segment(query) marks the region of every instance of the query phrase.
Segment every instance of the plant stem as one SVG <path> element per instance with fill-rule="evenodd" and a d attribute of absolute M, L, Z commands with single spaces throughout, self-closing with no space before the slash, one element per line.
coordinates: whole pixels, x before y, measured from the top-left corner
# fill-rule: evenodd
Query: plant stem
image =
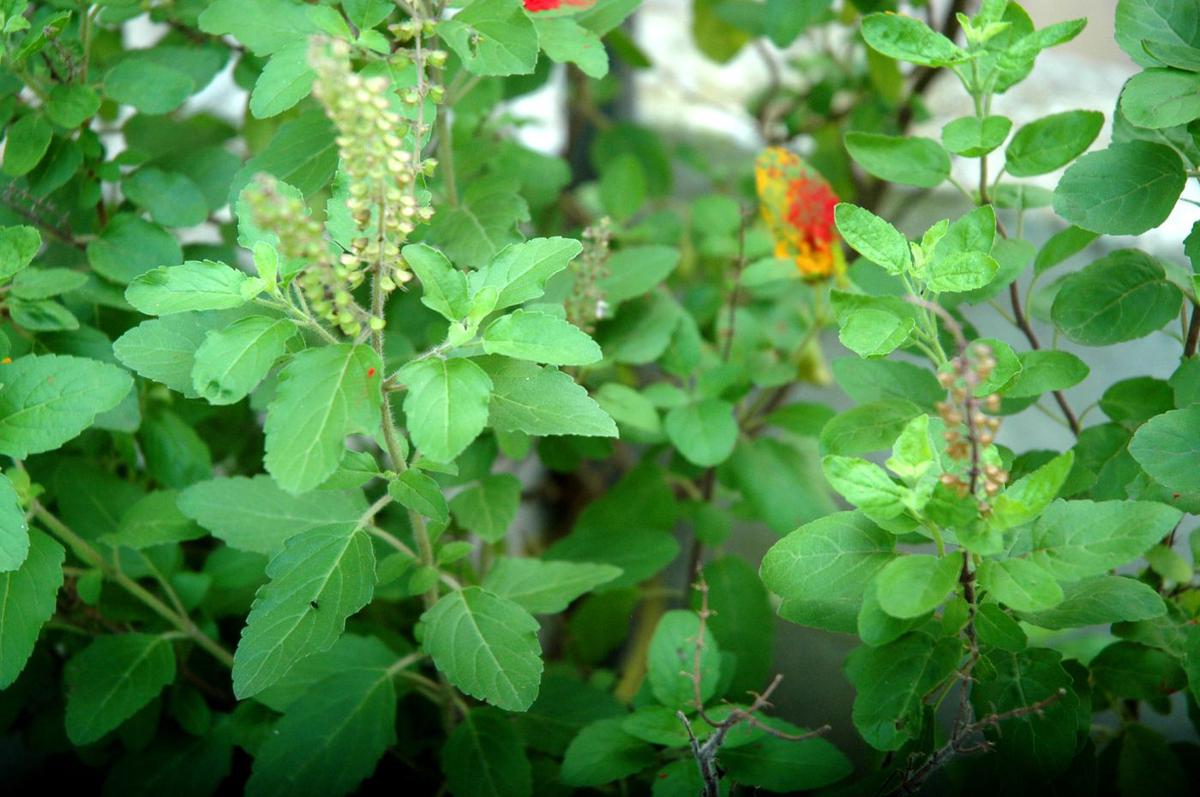
<path fill-rule="evenodd" d="M 1183 351 L 1183 357 L 1186 359 L 1196 356 L 1198 348 L 1200 345 L 1200 302 L 1194 302 Z"/>
<path fill-rule="evenodd" d="M 228 668 L 233 668 L 233 655 L 217 642 L 200 630 L 187 615 L 178 613 L 135 581 L 113 567 L 97 549 L 71 529 L 37 501 L 32 504 L 32 513 L 53 533 L 69 546 L 80 559 L 100 570 L 148 608 L 170 623 Z"/>

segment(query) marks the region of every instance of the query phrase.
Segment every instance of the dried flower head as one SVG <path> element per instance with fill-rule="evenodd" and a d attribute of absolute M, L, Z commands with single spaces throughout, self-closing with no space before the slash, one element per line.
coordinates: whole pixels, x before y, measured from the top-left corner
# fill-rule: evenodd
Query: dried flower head
<path fill-rule="evenodd" d="M 991 348 L 985 344 L 977 343 L 966 348 L 950 361 L 950 369 L 938 373 L 938 381 L 949 393 L 949 400 L 938 403 L 937 408 L 946 428 L 944 435 L 947 457 L 962 463 L 963 473 L 946 473 L 940 478 L 943 484 L 956 490 L 960 497 L 972 495 L 977 498 L 981 513 L 987 515 L 991 510 L 989 499 L 997 495 L 1010 476 L 1001 466 L 981 463 L 982 450 L 992 443 L 1000 426 L 1000 418 L 989 416 L 1000 408 L 999 396 L 993 393 L 980 397 L 976 395 L 979 387 L 989 379 L 997 364 Z"/>
<path fill-rule="evenodd" d="M 565 304 L 568 321 L 591 334 L 595 329 L 595 323 L 608 315 L 608 306 L 600 283 L 609 273 L 607 265 L 611 235 L 610 220 L 606 217 L 584 230 L 584 248 L 582 256 L 571 262 L 569 267 L 573 273 L 574 281 L 572 291 Z"/>

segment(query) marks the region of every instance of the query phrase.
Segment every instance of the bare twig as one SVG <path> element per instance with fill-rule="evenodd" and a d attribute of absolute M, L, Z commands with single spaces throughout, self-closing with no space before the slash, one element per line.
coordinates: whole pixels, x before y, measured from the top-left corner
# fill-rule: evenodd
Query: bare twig
<path fill-rule="evenodd" d="M 801 734 L 786 733 L 765 723 L 756 716 L 772 706 L 770 699 L 782 680 L 782 674 L 777 674 L 761 693 L 751 693 L 754 699 L 748 708 L 729 704 L 733 710 L 722 720 L 716 720 L 705 711 L 703 698 L 701 665 L 708 618 L 715 614 L 709 606 L 709 586 L 701 573 L 697 573 L 697 581 L 694 586 L 701 596 L 701 606 L 698 612 L 699 624 L 694 646 L 692 670 L 683 672 L 692 682 L 694 703 L 697 716 L 712 728 L 712 733 L 702 741 L 697 737 L 687 715 L 682 711 L 676 712 L 687 733 L 691 749 L 703 783 L 703 797 L 719 797 L 721 772 L 717 760 L 721 747 L 730 731 L 740 724 L 745 723 L 779 739 L 799 742 L 820 736 L 832 729 L 829 725 Z"/>
<path fill-rule="evenodd" d="M 975 722 L 964 724 L 956 728 L 950 739 L 933 753 L 917 768 L 904 772 L 898 785 L 887 794 L 892 795 L 914 795 L 932 775 L 958 755 L 985 752 L 992 748 L 993 743 L 979 736 L 990 727 L 998 727 L 1002 722 L 1032 715 L 1042 716 L 1045 710 L 1067 695 L 1066 689 L 1060 688 L 1048 697 L 1035 703 L 1004 712 L 993 713 Z"/>

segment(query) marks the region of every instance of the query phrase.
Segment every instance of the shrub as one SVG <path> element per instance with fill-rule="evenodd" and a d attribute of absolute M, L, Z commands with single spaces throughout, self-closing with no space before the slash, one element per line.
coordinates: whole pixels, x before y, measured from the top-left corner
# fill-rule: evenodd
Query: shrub
<path fill-rule="evenodd" d="M 1200 42 L 1195 7 L 1169 0 L 1120 0 L 1115 37 L 1141 70 L 1122 89 L 1108 148 L 1091 151 L 1106 115 L 1079 108 L 1015 125 L 993 103 L 1029 76 L 1040 53 L 1078 35 L 1084 19 L 1040 28 L 1011 0 L 952 1 L 946 16 L 884 0 L 693 0 L 692 41 L 708 59 L 761 58 L 770 80 L 750 104 L 760 151 L 637 123 L 621 107 L 634 71 L 654 68 L 624 25 L 639 0 L 245 0 L 88 4 L 0 2 L 3 206 L 0 210 L 0 455 L 0 727 L 6 783 L 23 790 L 72 782 L 109 793 L 349 794 L 395 788 L 465 797 L 595 792 L 662 796 L 837 789 L 839 793 L 1186 793 L 1198 749 L 1177 716 L 1196 717 L 1200 654 L 1193 562 L 1180 553 L 1200 507 L 1200 222 L 1170 259 L 1118 247 L 1073 270 L 1064 267 L 1104 235 L 1139 235 L 1163 224 L 1200 168 Z M 830 686 L 775 652 L 775 618 L 856 639 L 843 670 L 855 696 L 849 716 L 804 714 L 778 691 L 782 678 L 811 695 Z M 513 105 L 565 71 L 570 125 L 564 158 L 525 146 Z M 1176 371 L 1113 381 L 1079 352 L 1148 337 L 1181 351 Z M 940 141 L 912 134 L 929 85 L 941 74 L 956 76 L 974 112 L 943 125 Z M 949 185 L 958 209 L 922 231 L 901 218 L 923 193 Z M 1063 424 L 1064 447 L 1004 431 L 1007 418 L 1040 411 Z M 1040 242 L 1024 222 L 1054 214 L 1069 225 Z M 1012 327 L 985 337 L 974 325 L 993 309 Z M 1105 389 L 1096 406 L 1075 410 L 1083 381 Z M 1030 179 L 1064 170 L 1052 192 Z M 764 528 L 778 535 L 765 553 L 753 543 Z"/>

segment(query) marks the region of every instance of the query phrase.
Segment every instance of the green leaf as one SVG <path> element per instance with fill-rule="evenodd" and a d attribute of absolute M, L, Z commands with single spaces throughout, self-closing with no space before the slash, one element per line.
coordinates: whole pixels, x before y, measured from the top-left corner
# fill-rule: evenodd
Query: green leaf
<path fill-rule="evenodd" d="M 118 530 L 114 533 L 106 533 L 99 538 L 112 545 L 123 546 L 136 550 L 195 539 L 204 536 L 204 531 L 178 508 L 178 494 L 173 490 L 157 490 L 144 496 L 122 513 L 117 523 Z"/>
<path fill-rule="evenodd" d="M 597 282 L 606 302 L 615 307 L 621 303 L 646 294 L 666 279 L 678 266 L 680 259 L 679 250 L 673 247 L 658 245 L 625 247 L 612 254 L 606 263 L 607 273 Z"/>
<path fill-rule="evenodd" d="M 208 218 L 208 206 L 204 195 L 196 184 L 185 175 L 144 166 L 123 179 L 121 183 L 122 191 L 127 199 L 150 215 L 154 221 L 167 227 L 191 227 L 202 223 Z"/>
<path fill-rule="evenodd" d="M 28 300 L 46 299 L 76 290 L 86 284 L 88 277 L 83 272 L 59 268 L 29 268 L 16 273 L 12 283 L 12 295 L 17 298 Z"/>
<path fill-rule="evenodd" d="M 57 84 L 51 91 L 45 107 L 46 116 L 55 124 L 65 128 L 78 128 L 99 110 L 101 102 L 94 89 L 87 85 Z"/>
<path fill-rule="evenodd" d="M 1014 380 L 1004 388 L 1004 397 L 1009 398 L 1023 398 L 1039 396 L 1046 392 L 1066 389 L 1082 382 L 1090 373 L 1089 367 L 1077 356 L 1068 352 L 1047 350 L 1034 350 L 1018 354 L 1021 369 Z"/>
<path fill-rule="evenodd" d="M 611 565 L 561 561 L 545 561 L 537 559 L 505 557 L 498 562 L 484 579 L 482 587 L 501 597 L 509 599 L 533 614 L 556 614 L 565 610 L 570 603 L 582 595 L 619 577 L 623 571 Z"/>
<path fill-rule="evenodd" d="M 1115 34 L 1116 41 L 1135 63 L 1146 68 L 1159 65 L 1145 50 L 1146 44 L 1188 47 L 1197 45 L 1194 34 L 1197 23 L 1196 9 L 1189 2 L 1163 2 L 1159 0 L 1119 0 L 1116 11 Z"/>
<path fill-rule="evenodd" d="M 982 157 L 993 151 L 1003 143 L 1012 127 L 1012 121 L 1005 116 L 988 116 L 982 119 L 975 116 L 966 116 L 953 120 L 942 128 L 942 143 L 948 151 L 962 156 L 974 158 Z"/>
<path fill-rule="evenodd" d="M 664 427 L 670 440 L 688 461 L 700 467 L 712 467 L 726 460 L 732 453 L 738 439 L 738 429 L 733 406 L 725 401 L 717 399 L 706 399 L 698 402 L 671 409 L 666 415 Z"/>
<path fill-rule="evenodd" d="M 388 494 L 404 507 L 427 517 L 438 523 L 445 523 L 449 518 L 449 510 L 439 485 L 429 476 L 417 470 L 409 469 L 400 474 L 397 478 L 390 481 L 388 485 Z"/>
<path fill-rule="evenodd" d="M 7 476 L 0 474 L 0 573 L 15 571 L 20 567 L 28 555 L 30 545 L 29 530 L 24 511 L 20 504 L 18 496 Z"/>
<path fill-rule="evenodd" d="M 318 28 L 308 13 L 306 5 L 292 0 L 216 0 L 208 4 L 198 19 L 200 29 L 206 33 L 217 35 L 232 35 L 256 55 L 261 56 L 268 55 L 298 41 L 307 40 L 309 35 L 318 32 Z"/>
<path fill-rule="evenodd" d="M 476 294 L 485 287 L 495 288 L 499 294 L 495 309 L 500 310 L 542 296 L 547 279 L 567 268 L 570 261 L 582 251 L 582 245 L 576 240 L 558 237 L 532 239 L 523 243 L 510 245 L 501 250 L 480 270 L 471 274 L 470 281 L 472 292 Z"/>
<path fill-rule="evenodd" d="M 131 214 L 119 214 L 114 216 L 96 239 L 88 243 L 86 251 L 88 260 L 93 269 L 103 277 L 121 284 L 127 284 L 137 277 L 156 267 L 179 264 L 184 258 L 179 244 L 171 234 L 162 228 Z"/>
<path fill-rule="evenodd" d="M 608 72 L 609 60 L 603 44 L 595 33 L 581 26 L 569 17 L 547 17 L 543 15 L 535 15 L 533 19 L 541 49 L 553 60 L 559 63 L 575 63 L 583 73 L 594 79 L 603 78 Z"/>
<path fill-rule="evenodd" d="M 1029 177 L 1049 173 L 1069 163 L 1082 154 L 1095 140 L 1104 124 L 1104 115 L 1094 111 L 1068 111 L 1047 116 L 1030 123 L 1018 130 L 1005 152 L 1006 170 L 1015 177 Z"/>
<path fill-rule="evenodd" d="M 38 113 L 28 113 L 7 127 L 4 138 L 5 146 L 2 168 L 3 173 L 13 178 L 28 174 L 41 162 L 49 147 L 53 136 L 53 127 Z"/>
<path fill-rule="evenodd" d="M 707 625 L 722 652 L 736 657 L 736 665 L 725 694 L 736 696 L 762 688 L 762 683 L 769 683 L 772 672 L 775 634 L 775 622 L 768 592 L 752 566 L 739 556 L 727 554 L 708 563 L 701 572 L 709 587 L 708 600 L 712 616 L 708 617 Z M 703 605 L 700 596 L 693 590 L 692 609 L 697 610 Z"/>
<path fill-rule="evenodd" d="M 1136 795 L 1150 788 L 1155 794 L 1172 795 L 1186 795 L 1190 790 L 1190 777 L 1172 743 L 1161 733 L 1137 722 L 1127 722 L 1123 728 L 1120 740 L 1120 749 L 1117 755 L 1116 776 L 1117 793 L 1123 795 Z"/>
<path fill-rule="evenodd" d="M 262 282 L 224 264 L 207 261 L 188 261 L 181 265 L 155 268 L 134 279 L 125 292 L 126 300 L 138 310 L 148 315 L 162 316 L 181 312 L 237 308 L 245 304 L 262 290 Z"/>
<path fill-rule="evenodd" d="M 1004 492 L 994 499 L 990 522 L 993 527 L 1002 530 L 1016 527 L 1034 521 L 1057 496 L 1071 471 L 1075 458 L 1072 450 L 1054 458 L 1031 473 L 1024 476 L 1006 488 Z"/>
<path fill-rule="evenodd" d="M 1075 226 L 1070 226 L 1057 233 L 1048 240 L 1038 252 L 1034 264 L 1035 272 L 1039 274 L 1065 261 L 1074 255 L 1082 251 L 1098 238 L 1098 234 Z"/>
<path fill-rule="evenodd" d="M 104 76 L 104 93 L 113 101 L 132 106 L 142 113 L 150 115 L 165 114 L 180 108 L 196 88 L 192 78 L 185 72 L 143 57 L 125 57 Z"/>
<path fill-rule="evenodd" d="M 979 641 L 983 644 L 1007 651 L 1018 652 L 1028 647 L 1028 636 L 1018 623 L 1005 611 L 995 604 L 986 603 L 978 607 L 975 624 Z"/>
<path fill-rule="evenodd" d="M 979 584 L 993 598 L 1012 609 L 1021 612 L 1033 612 L 1051 608 L 1063 600 L 1063 591 L 1050 573 L 1034 562 L 1022 558 L 996 561 L 985 561 L 980 565 L 978 573 Z"/>
<path fill-rule="evenodd" d="M 1156 227 L 1168 217 L 1182 192 L 1186 178 L 1181 160 L 1174 150 L 1166 145 L 1142 141 L 1112 144 L 1108 149 L 1083 156 L 1065 172 L 1054 193 L 1053 209 L 1065 220 L 1085 229 L 1100 233 L 1137 235 Z"/>
<path fill-rule="evenodd" d="M 1109 345 L 1146 336 L 1159 329 L 1177 317 L 1182 299 L 1181 291 L 1168 279 L 1162 264 L 1154 258 L 1138 250 L 1124 249 L 1110 253 L 1064 280 L 1053 301 L 1051 315 L 1056 325 L 1073 341 L 1090 346 Z"/>
<path fill-rule="evenodd" d="M 367 345 L 338 344 L 300 352 L 279 374 L 275 396 L 268 408 L 265 429 L 265 465 L 278 484 L 289 492 L 298 494 L 315 488 L 336 472 L 345 448 L 345 436 L 356 433 L 373 434 L 380 426 L 382 364 L 374 351 Z"/>
<path fill-rule="evenodd" d="M 720 763 L 728 778 L 741 785 L 778 793 L 790 793 L 821 788 L 845 779 L 853 770 L 850 760 L 829 741 L 818 738 L 796 741 L 766 735 L 752 743 L 721 750 Z M 782 720 L 768 720 L 771 727 L 796 736 L 805 731 Z"/>
<path fill-rule="evenodd" d="M 68 662 L 65 673 L 68 688 L 66 704 L 65 725 L 67 736 L 73 744 L 82 746 L 95 742 L 130 718 L 158 695 L 165 686 L 174 680 L 176 668 L 171 642 L 165 637 L 138 633 L 98 636 L 90 645 Z"/>
<path fill-rule="evenodd" d="M 339 161 L 335 127 L 322 110 L 313 110 L 304 112 L 282 124 L 267 145 L 244 165 L 232 179 L 230 189 L 230 202 L 236 202 L 241 192 L 254 176 L 260 173 L 270 174 L 307 196 L 326 186 L 335 173 Z"/>
<path fill-rule="evenodd" d="M 806 608 L 806 614 L 814 620 L 806 624 L 831 630 L 853 632 L 866 585 L 894 556 L 894 537 L 880 529 L 858 512 L 843 512 L 832 514 L 802 526 L 775 544 L 764 556 L 760 569 L 763 582 L 771 591 Z"/>
<path fill-rule="evenodd" d="M 532 770 L 521 740 L 504 713 L 488 708 L 476 708 L 471 710 L 449 734 L 441 751 L 441 763 L 450 793 L 456 797 L 530 797 L 533 793 Z"/>
<path fill-rule="evenodd" d="M 1044 611 L 1024 614 L 1021 619 L 1034 625 L 1053 630 L 1146 620 L 1164 616 L 1168 609 L 1156 590 L 1144 583 L 1128 577 L 1105 574 L 1072 582 L 1063 586 L 1064 597 L 1055 607 Z"/>
<path fill-rule="evenodd" d="M 1169 69 L 1152 68 L 1135 75 L 1127 82 L 1121 93 L 1120 108 L 1125 117 L 1135 126 L 1151 129 L 1159 129 L 1185 125 L 1200 116 L 1200 74 Z"/>
<path fill-rule="evenodd" d="M 967 60 L 968 54 L 947 37 L 933 30 L 923 22 L 902 14 L 884 13 L 867 15 L 863 18 L 861 31 L 864 39 L 870 47 L 888 57 L 928 67 L 945 67 Z"/>
<path fill-rule="evenodd" d="M 510 245 L 516 245 L 522 237 L 516 228 L 517 223 L 530 220 L 528 204 L 517 192 L 517 183 L 504 180 L 488 180 L 475 183 L 465 191 L 458 206 L 442 207 L 432 220 L 428 240 L 440 248 L 459 267 L 481 268 Z"/>
<path fill-rule="evenodd" d="M 488 403 L 493 387 L 492 378 L 473 361 L 460 358 L 451 359 L 430 358 L 410 363 L 399 372 L 399 379 L 409 390 L 403 404 L 409 432 L 416 447 L 426 456 L 438 462 L 451 462 L 482 432 L 488 417 Z"/>
<path fill-rule="evenodd" d="M 985 666 L 971 692 L 971 700 L 977 716 L 986 716 L 993 713 L 1015 712 L 1052 697 L 1061 690 L 1065 691 L 1062 697 L 1040 712 L 1020 712 L 987 732 L 989 740 L 997 748 L 1000 758 L 1034 777 L 1048 777 L 1063 770 L 1075 754 L 1077 745 L 1079 700 L 1074 693 L 1071 675 L 1064 669 L 1058 652 L 1042 648 L 1032 648 L 1019 652 L 993 650 L 986 653 L 983 662 Z"/>
<path fill-rule="evenodd" d="M 457 321 L 466 317 L 470 309 L 466 274 L 455 268 L 441 252 L 425 244 L 409 244 L 402 249 L 402 256 L 422 284 L 422 303 L 450 321 Z"/>
<path fill-rule="evenodd" d="M 691 611 L 673 610 L 662 615 L 651 639 L 647 654 L 647 677 L 651 691 L 658 702 L 666 707 L 689 712 L 697 708 L 692 675 L 695 670 L 695 652 L 701 628 L 699 617 Z M 721 655 L 711 631 L 705 628 L 699 661 L 700 699 L 705 702 L 715 695 L 720 679 Z"/>
<path fill-rule="evenodd" d="M 268 118 L 284 112 L 308 96 L 311 90 L 315 75 L 308 62 L 309 43 L 305 38 L 278 51 L 267 61 L 252 90 L 249 107 L 253 117 L 260 119 Z"/>
<path fill-rule="evenodd" d="M 53 450 L 75 437 L 92 424 L 96 416 L 117 406 L 131 389 L 133 381 L 127 372 L 115 366 L 88 359 L 65 355 L 26 355 L 0 367 L 0 454 L 23 460 L 30 454 Z"/>
<path fill-rule="evenodd" d="M 922 413 L 921 408 L 909 401 L 897 399 L 889 399 L 863 404 L 836 416 L 825 425 L 821 432 L 821 446 L 823 453 L 851 456 L 882 450 L 889 447 L 912 419 Z"/>
<path fill-rule="evenodd" d="M 543 666 L 537 634 L 540 625 L 526 610 L 516 603 L 478 587 L 469 587 L 446 594 L 421 617 L 425 627 L 423 646 L 441 672 L 458 688 L 467 694 L 509 711 L 526 711 L 537 697 Z"/>
<path fill-rule="evenodd" d="M 623 730 L 624 717 L 614 717 L 593 722 L 582 729 L 571 742 L 567 749 L 562 763 L 561 780 L 569 786 L 579 787 L 598 786 L 628 777 L 654 764 L 658 757 L 655 748 Z"/>
<path fill-rule="evenodd" d="M 263 316 L 249 316 L 238 320 L 220 330 L 210 331 L 195 353 L 192 381 L 196 393 L 212 404 L 221 405 L 236 403 L 246 396 L 263 380 L 279 358 L 287 352 L 289 342 L 296 336 L 296 327 L 291 321 Z"/>
<path fill-rule="evenodd" d="M 890 274 L 899 275 L 907 272 L 911 266 L 911 255 L 907 238 L 889 223 L 869 211 L 847 203 L 839 203 L 835 208 L 835 221 L 839 232 L 848 244 L 869 260 L 879 265 Z"/>
<path fill-rule="evenodd" d="M 822 460 L 824 473 L 831 486 L 848 501 L 870 515 L 881 518 L 893 518 L 905 511 L 906 488 L 894 482 L 881 467 L 864 459 L 827 454 Z"/>
<path fill-rule="evenodd" d="M 42 241 L 40 234 L 36 228 L 28 226 L 0 227 L 0 280 L 12 277 L 27 267 L 40 250 Z"/>
<path fill-rule="evenodd" d="M 932 412 L 935 403 L 944 399 L 945 389 L 940 386 L 931 371 L 908 362 L 893 360 L 866 360 L 853 357 L 834 359 L 830 364 L 836 382 L 855 402 L 866 403 L 888 399 L 896 399 L 913 401 Z"/>
<path fill-rule="evenodd" d="M 441 35 L 471 73 L 486 76 L 502 76 L 532 73 L 538 59 L 538 32 L 532 20 L 524 12 L 518 0 L 496 0 L 492 2 L 473 5 L 438 26 Z"/>
<path fill-rule="evenodd" d="M 1162 539 L 1173 529 L 1182 515 L 1179 510 L 1162 504 L 1140 501 L 1059 501 L 1050 505 L 1034 525 L 1031 535 L 1031 557 L 1061 580 L 1076 580 L 1104 573 L 1136 558 Z"/>
<path fill-rule="evenodd" d="M 617 426 L 584 389 L 563 372 L 526 362 L 496 357 L 487 357 L 476 360 L 491 377 L 493 389 L 488 412 L 488 424 L 500 432 L 517 431 L 539 436 L 566 435 L 616 437 Z"/>
<path fill-rule="evenodd" d="M 1139 428 L 1129 444 L 1129 452 L 1147 473 L 1169 490 L 1180 493 L 1200 492 L 1200 420 L 1200 406 L 1195 406 L 1171 411 L 1153 418 Z"/>
<path fill-rule="evenodd" d="M 955 636 L 936 640 L 923 632 L 913 632 L 881 647 L 862 646 L 852 651 L 846 662 L 846 673 L 856 690 L 852 716 L 854 724 L 868 744 L 879 750 L 897 750 L 909 740 L 921 738 L 925 696 L 954 672 L 958 666 L 961 653 L 961 643 Z"/>
<path fill-rule="evenodd" d="M 875 579 L 876 590 L 881 608 L 890 615 L 901 619 L 914 618 L 925 614 L 942 604 L 952 590 L 956 587 L 962 563 L 960 557 L 916 554 L 894 558 L 881 569 Z"/>
<path fill-rule="evenodd" d="M 465 529 L 486 541 L 493 543 L 503 539 L 509 527 L 515 518 L 520 505 L 522 485 L 518 478 L 510 474 L 503 473 L 484 476 L 476 483 L 459 492 L 451 499 L 449 507 L 457 523 Z"/>
<path fill-rule="evenodd" d="M 251 797 L 298 795 L 343 795 L 353 793 L 364 779 L 372 774 L 380 758 L 396 741 L 395 724 L 397 697 L 390 673 L 386 669 L 354 668 L 337 673 L 317 683 L 290 705 L 255 753 L 253 770 L 244 792 Z"/>
<path fill-rule="evenodd" d="M 189 397 L 196 397 L 193 375 L 196 352 L 205 341 L 207 334 L 223 326 L 229 319 L 224 313 L 195 313 L 178 314 L 145 321 L 125 332 L 113 345 L 113 353 L 121 363 L 144 377 L 161 383 Z"/>
<path fill-rule="evenodd" d="M 63 582 L 62 564 L 65 558 L 65 551 L 58 543 L 34 528 L 28 532 L 28 551 L 19 568 L 9 572 L 0 572 L 0 689 L 6 689 L 16 680 L 32 653 L 41 628 L 54 614 L 56 606 L 56 595 Z"/>
<path fill-rule="evenodd" d="M 894 136 L 872 133 L 852 132 L 845 135 L 845 144 L 852 158 L 871 175 L 887 181 L 924 188 L 935 188 L 950 176 L 950 163 L 948 153 L 938 143 L 928 138 Z"/>
<path fill-rule="evenodd" d="M 249 697 L 276 683 L 299 659 L 330 648 L 343 631 L 346 619 L 370 602 L 375 582 L 375 560 L 371 538 L 363 532 L 336 527 L 318 527 L 290 537 L 281 551 L 268 562 L 266 573 L 271 580 L 258 590 L 234 657 L 233 688 L 240 700 Z"/>
<path fill-rule="evenodd" d="M 555 365 L 585 365 L 599 361 L 603 356 L 599 346 L 584 331 L 562 318 L 546 313 L 519 309 L 496 320 L 485 331 L 482 337 L 484 352 Z"/>

